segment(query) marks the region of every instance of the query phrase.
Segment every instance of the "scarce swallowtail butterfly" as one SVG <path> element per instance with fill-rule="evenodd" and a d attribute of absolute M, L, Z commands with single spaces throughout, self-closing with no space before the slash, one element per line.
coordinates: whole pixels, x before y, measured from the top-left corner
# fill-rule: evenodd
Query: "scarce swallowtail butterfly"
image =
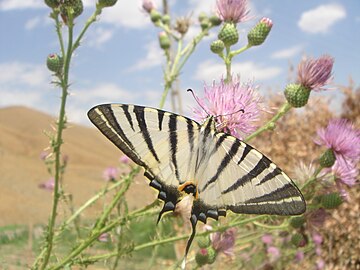
<path fill-rule="evenodd" d="M 205 223 L 209 217 L 217 220 L 219 216 L 225 216 L 227 210 L 237 213 L 286 215 L 296 215 L 304 213 L 306 208 L 304 199 L 300 191 L 288 176 L 267 157 L 244 142 L 226 133 L 216 131 L 215 117 L 210 115 L 202 125 L 188 118 L 166 111 L 142 106 L 121 104 L 103 104 L 93 108 L 88 112 L 88 116 L 92 122 L 103 134 L 136 163 L 146 169 L 144 174 L 150 181 L 150 186 L 158 190 L 158 198 L 165 202 L 157 220 L 159 221 L 163 213 L 175 210 L 176 205 L 188 194 L 193 196 L 193 202 L 190 220 L 192 227 L 192 233 L 186 246 L 185 259 L 195 234 L 195 228 L 198 221 Z"/>

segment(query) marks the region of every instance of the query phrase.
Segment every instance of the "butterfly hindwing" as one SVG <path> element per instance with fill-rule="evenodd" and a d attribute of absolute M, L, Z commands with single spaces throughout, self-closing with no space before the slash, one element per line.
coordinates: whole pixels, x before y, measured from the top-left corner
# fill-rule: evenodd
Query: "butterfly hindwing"
<path fill-rule="evenodd" d="M 222 207 L 237 213 L 264 214 L 293 215 L 302 214 L 305 210 L 305 203 L 300 191 L 287 175 L 265 156 L 247 144 L 228 134 L 214 132 L 215 139 L 213 145 L 208 148 L 217 149 L 217 154 L 210 156 L 208 163 L 213 164 L 214 170 L 204 170 L 203 174 L 197 178 L 201 179 L 198 185 L 199 195 L 200 199 L 207 205 L 217 207 Z M 216 148 L 216 143 L 221 145 Z"/>

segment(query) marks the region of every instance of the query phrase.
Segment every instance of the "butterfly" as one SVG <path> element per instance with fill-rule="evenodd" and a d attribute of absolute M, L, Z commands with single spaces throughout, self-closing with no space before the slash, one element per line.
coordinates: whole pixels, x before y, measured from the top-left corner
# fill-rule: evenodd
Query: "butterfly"
<path fill-rule="evenodd" d="M 191 119 L 177 114 L 154 108 L 125 104 L 104 104 L 93 107 L 88 113 L 88 117 L 97 128 L 124 153 L 136 163 L 144 168 L 144 175 L 150 180 L 149 185 L 159 191 L 158 198 L 165 201 L 158 217 L 158 223 L 165 212 L 174 211 L 177 204 L 187 195 L 193 196 L 193 201 L 190 219 L 192 227 L 192 232 L 186 246 L 185 259 L 196 232 L 196 225 L 198 221 L 205 223 L 209 217 L 217 220 L 221 216 L 225 216 L 227 210 L 237 213 L 257 214 L 298 215 L 304 213 L 306 208 L 304 199 L 300 191 L 288 176 L 267 157 L 246 143 L 227 133 L 216 131 L 216 116 L 209 116 L 202 125 Z"/>

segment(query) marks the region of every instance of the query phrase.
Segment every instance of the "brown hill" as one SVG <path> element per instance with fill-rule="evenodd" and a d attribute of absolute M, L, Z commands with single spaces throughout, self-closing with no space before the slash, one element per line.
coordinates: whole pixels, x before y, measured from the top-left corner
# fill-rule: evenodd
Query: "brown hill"
<path fill-rule="evenodd" d="M 38 185 L 50 178 L 44 163 L 40 158 L 40 153 L 49 146 L 49 139 L 43 131 L 54 132 L 55 119 L 41 112 L 23 107 L 9 107 L 0 109 L 0 226 L 9 224 L 40 223 L 46 223 L 49 216 L 52 200 L 51 192 L 40 189 Z M 69 157 L 69 161 L 64 180 L 65 190 L 73 194 L 75 205 L 79 206 L 93 195 L 105 185 L 102 175 L 103 170 L 109 166 L 119 166 L 119 157 L 123 154 L 94 128 L 90 128 L 76 125 L 70 123 L 64 133 L 63 153 Z M 149 188 L 141 188 L 148 183 L 140 176 L 129 190 L 127 197 L 131 208 L 144 205 L 154 197 L 155 193 Z M 100 203 L 93 207 L 92 214 L 102 208 Z"/>

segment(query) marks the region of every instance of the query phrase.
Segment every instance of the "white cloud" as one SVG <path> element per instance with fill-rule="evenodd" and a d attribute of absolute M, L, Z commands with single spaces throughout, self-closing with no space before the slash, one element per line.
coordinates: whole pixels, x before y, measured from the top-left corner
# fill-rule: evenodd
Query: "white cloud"
<path fill-rule="evenodd" d="M 35 65 L 27 63 L 15 62 L 11 62 L 7 63 L 0 63 L 0 83 L 3 84 L 18 84 L 16 85 L 22 84 L 32 86 L 39 86 L 43 85 L 49 81 L 49 73 L 46 68 L 45 63 L 42 65 Z"/>
<path fill-rule="evenodd" d="M 4 11 L 16 9 L 39 8 L 45 8 L 46 6 L 42 0 L 25 0 L 27 1 L 21 0 L 2 0 L 0 3 L 0 10 L 4 10 Z"/>
<path fill-rule="evenodd" d="M 105 43 L 112 39 L 113 35 L 114 35 L 114 31 L 113 29 L 98 27 L 99 28 L 95 28 L 90 34 L 89 32 L 89 36 L 87 39 L 87 43 L 90 47 L 94 47 L 99 48 Z"/>
<path fill-rule="evenodd" d="M 321 5 L 311 10 L 309 10 L 303 13 L 302 14 L 299 21 L 298 20 L 298 25 L 302 31 L 315 34 L 316 33 L 327 33 L 334 24 L 340 20 L 346 18 L 346 10 L 341 4 L 333 4 Z"/>
<path fill-rule="evenodd" d="M 131 72 L 133 71 L 137 71 L 147 69 L 161 64 L 163 59 L 164 59 L 164 53 L 159 46 L 158 41 L 153 41 L 149 43 L 145 46 L 146 53 L 147 54 L 131 67 L 127 70 Z"/>
<path fill-rule="evenodd" d="M 302 45 L 298 45 L 288 48 L 276 51 L 271 54 L 271 58 L 280 59 L 287 59 L 292 57 L 298 54 L 302 51 L 304 46 Z"/>
<path fill-rule="evenodd" d="M 240 75 L 240 79 L 244 82 L 250 80 L 254 80 L 256 81 L 261 80 L 265 80 L 273 78 L 279 75 L 282 71 L 279 67 L 259 65 L 250 61 L 245 62 L 232 64 L 232 73 Z M 224 64 L 220 63 L 216 63 L 211 60 L 207 60 L 199 65 L 196 72 L 194 76 L 195 79 L 205 81 L 206 83 L 210 83 L 214 80 L 219 80 L 222 76 L 225 77 L 226 73 Z"/>

